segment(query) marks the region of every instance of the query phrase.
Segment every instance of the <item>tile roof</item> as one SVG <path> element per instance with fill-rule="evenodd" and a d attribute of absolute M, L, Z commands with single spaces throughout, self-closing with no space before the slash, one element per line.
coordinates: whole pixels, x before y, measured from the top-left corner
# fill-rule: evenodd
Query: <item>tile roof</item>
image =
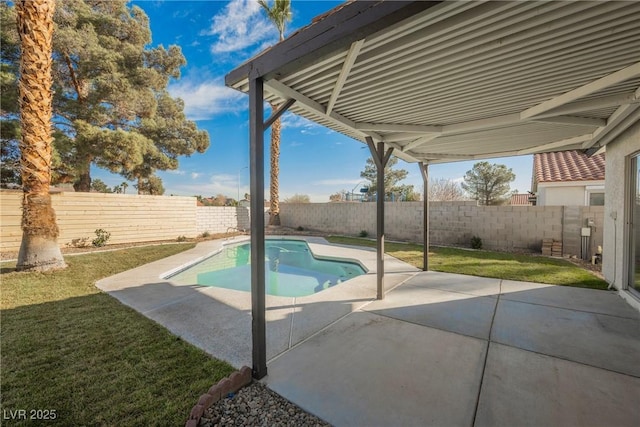
<path fill-rule="evenodd" d="M 525 194 L 513 194 L 511 197 L 510 201 L 510 205 L 527 206 L 532 205 L 532 204 L 529 199 L 531 195 L 527 193 L 523 193 Z"/>
<path fill-rule="evenodd" d="M 576 181 L 601 180 L 605 179 L 605 153 L 589 157 L 580 151 L 564 151 L 560 152 L 541 153 L 534 155 L 534 172 L 536 182 L 553 182 Z"/>

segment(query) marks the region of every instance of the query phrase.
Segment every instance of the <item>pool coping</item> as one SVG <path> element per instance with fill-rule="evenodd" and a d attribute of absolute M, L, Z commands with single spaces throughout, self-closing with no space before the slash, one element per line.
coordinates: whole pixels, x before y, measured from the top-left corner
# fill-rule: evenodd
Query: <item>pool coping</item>
<path fill-rule="evenodd" d="M 364 270 L 364 274 L 368 274 L 371 270 L 357 258 L 338 257 L 334 255 L 319 253 L 324 251 L 323 249 L 330 243 L 323 238 L 319 241 L 312 241 L 317 237 L 305 236 L 285 236 L 271 235 L 266 237 L 266 241 L 273 240 L 305 241 L 310 248 L 312 256 L 317 260 L 344 262 L 356 264 Z M 238 245 L 245 242 L 250 242 L 250 236 L 237 236 L 233 238 L 223 240 L 222 245 L 210 254 L 198 258 L 193 261 L 170 270 L 160 276 L 162 279 L 171 281 L 173 277 L 200 263 L 207 261 L 210 258 L 219 254 L 228 246 Z M 332 246 L 337 247 L 342 245 L 332 244 Z"/>
<path fill-rule="evenodd" d="M 195 248 L 183 252 L 98 281 L 96 286 L 151 319 L 159 323 L 178 336 L 202 349 L 213 356 L 227 361 L 237 368 L 251 364 L 251 292 L 186 284 L 179 285 L 163 277 L 219 252 L 225 244 L 237 243 L 249 240 L 248 236 L 239 236 L 234 238 L 213 240 L 199 243 Z M 301 297 L 285 297 L 266 295 L 267 340 L 267 359 L 272 360 L 341 318 L 375 300 L 376 294 L 376 251 L 372 249 L 334 244 L 321 237 L 313 236 L 273 236 L 269 239 L 305 240 L 317 257 L 344 258 L 357 261 L 367 270 L 365 274 L 312 295 Z M 413 276 L 421 270 L 385 254 L 385 289 L 386 293 Z"/>

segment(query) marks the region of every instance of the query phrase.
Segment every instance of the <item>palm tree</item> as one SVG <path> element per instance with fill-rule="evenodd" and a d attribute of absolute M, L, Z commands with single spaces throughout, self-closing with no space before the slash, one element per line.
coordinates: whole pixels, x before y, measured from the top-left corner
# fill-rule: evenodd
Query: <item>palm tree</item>
<path fill-rule="evenodd" d="M 59 231 L 52 206 L 49 190 L 51 176 L 52 130 L 52 50 L 54 0 L 19 0 L 15 2 L 18 28 L 21 44 L 19 91 L 20 105 L 20 118 L 22 131 L 20 144 L 21 158 L 21 173 L 23 189 L 22 240 L 17 263 L 17 270 L 45 271 L 67 267 L 57 243 Z"/>
<path fill-rule="evenodd" d="M 279 171 L 280 140 L 281 128 L 281 122 L 279 118 L 271 125 L 270 166 L 270 216 L 269 225 L 280 225 L 279 208 L 279 183 L 278 179 Z M 275 0 L 273 6 L 269 7 L 266 0 L 258 0 L 258 2 L 265 11 L 269 19 L 276 27 L 279 33 L 279 41 L 284 40 L 284 35 L 286 22 L 291 20 L 291 16 L 290 0 Z M 277 110 L 277 105 L 271 104 L 272 111 Z"/>

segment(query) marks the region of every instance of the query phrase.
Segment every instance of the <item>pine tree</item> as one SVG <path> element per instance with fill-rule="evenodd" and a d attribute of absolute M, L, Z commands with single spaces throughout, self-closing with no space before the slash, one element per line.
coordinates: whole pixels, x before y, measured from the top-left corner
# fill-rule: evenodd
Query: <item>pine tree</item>
<path fill-rule="evenodd" d="M 504 165 L 498 164 L 491 164 L 484 161 L 474 164 L 472 169 L 467 172 L 461 185 L 466 192 L 481 205 L 498 205 L 504 203 L 507 199 L 510 192 L 510 183 L 515 179 L 515 175 L 512 170 Z"/>
<path fill-rule="evenodd" d="M 409 185 L 399 185 L 399 182 L 405 179 L 408 175 L 408 171 L 403 169 L 392 169 L 398 162 L 398 157 L 391 157 L 388 162 L 384 172 L 384 186 L 386 194 L 407 195 L 411 194 L 413 199 L 413 186 Z M 372 158 L 368 158 L 365 165 L 365 169 L 360 174 L 361 177 L 369 181 L 369 189 L 368 194 L 372 195 L 375 193 L 377 184 L 377 168 Z"/>
<path fill-rule="evenodd" d="M 91 187 L 90 165 L 96 165 L 136 181 L 152 177 L 157 170 L 177 169 L 179 156 L 205 152 L 209 145 L 209 135 L 184 117 L 184 105 L 181 100 L 171 98 L 166 89 L 170 79 L 180 77 L 180 68 L 186 63 L 179 46 L 148 48 L 151 38 L 148 17 L 138 6 L 129 7 L 126 0 L 58 0 L 54 18 L 55 26 L 53 51 L 54 115 L 56 122 L 52 176 L 54 182 L 73 182 L 76 191 L 89 191 Z M 5 62 L 4 41 L 11 38 L 16 26 L 3 23 L 1 30 L 3 45 L 3 94 L 5 79 L 5 69 L 15 62 L 8 54 Z M 12 13 L 13 8 L 2 3 L 3 21 L 5 12 Z"/>

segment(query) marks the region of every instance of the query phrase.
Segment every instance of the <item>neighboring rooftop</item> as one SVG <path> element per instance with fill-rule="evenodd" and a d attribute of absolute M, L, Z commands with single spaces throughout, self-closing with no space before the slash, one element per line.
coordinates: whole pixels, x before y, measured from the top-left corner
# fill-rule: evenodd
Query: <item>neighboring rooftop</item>
<path fill-rule="evenodd" d="M 532 204 L 531 200 L 530 199 L 531 195 L 528 193 L 525 193 L 521 194 L 513 194 L 510 199 L 510 203 L 509 204 L 513 206 L 531 206 Z"/>
<path fill-rule="evenodd" d="M 535 179 L 538 183 L 547 182 L 584 181 L 605 180 L 605 153 L 595 155 L 590 157 L 580 151 L 568 151 L 534 154 L 534 173 Z"/>

